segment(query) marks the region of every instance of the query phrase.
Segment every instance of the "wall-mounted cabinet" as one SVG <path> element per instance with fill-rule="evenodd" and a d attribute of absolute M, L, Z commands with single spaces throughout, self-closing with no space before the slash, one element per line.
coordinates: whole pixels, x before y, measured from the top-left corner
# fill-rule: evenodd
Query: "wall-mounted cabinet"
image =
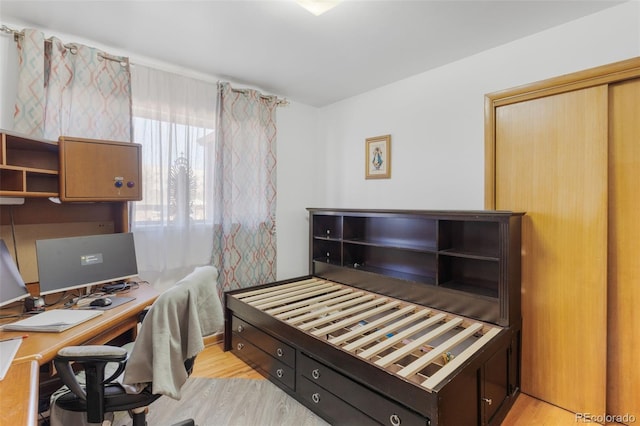
<path fill-rule="evenodd" d="M 60 137 L 59 143 L 60 149 L 60 197 L 62 201 L 138 201 L 142 199 L 141 171 L 141 145 L 132 143 L 117 142 L 65 137 Z"/>

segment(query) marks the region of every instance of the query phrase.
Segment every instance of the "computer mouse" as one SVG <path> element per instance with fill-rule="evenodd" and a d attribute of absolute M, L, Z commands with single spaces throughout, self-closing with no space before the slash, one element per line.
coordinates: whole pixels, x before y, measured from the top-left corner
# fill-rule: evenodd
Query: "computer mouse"
<path fill-rule="evenodd" d="M 103 307 L 108 306 L 112 304 L 112 300 L 109 298 L 105 297 L 103 298 L 99 298 L 95 300 L 90 303 L 90 306 L 97 307 Z"/>

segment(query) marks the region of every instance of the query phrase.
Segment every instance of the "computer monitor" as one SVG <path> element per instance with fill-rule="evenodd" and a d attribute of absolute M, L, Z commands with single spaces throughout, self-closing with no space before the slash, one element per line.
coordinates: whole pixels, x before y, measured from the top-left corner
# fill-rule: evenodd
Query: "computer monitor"
<path fill-rule="evenodd" d="M 36 240 L 36 249 L 40 289 L 40 294 L 43 295 L 131 278 L 138 274 L 133 234 L 129 233 L 106 234 L 41 240 Z"/>
<path fill-rule="evenodd" d="M 30 295 L 15 263 L 3 239 L 0 239 L 0 275 L 1 279 L 0 284 L 0 307 L 24 299 Z"/>

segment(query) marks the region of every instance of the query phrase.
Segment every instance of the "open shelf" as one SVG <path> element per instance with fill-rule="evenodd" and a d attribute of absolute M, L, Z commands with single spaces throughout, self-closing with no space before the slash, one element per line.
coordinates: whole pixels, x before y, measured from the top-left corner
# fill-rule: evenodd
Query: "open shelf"
<path fill-rule="evenodd" d="M 349 267 L 358 268 L 366 270 L 382 270 L 393 276 L 404 275 L 415 277 L 431 277 L 436 277 L 436 267 L 437 263 L 435 254 L 401 249 L 394 247 L 355 244 L 344 242 L 343 247 L 343 265 Z M 423 278 L 416 281 L 422 282 Z"/>
<path fill-rule="evenodd" d="M 374 273 L 402 280 L 431 285 L 436 285 L 436 280 L 435 273 L 430 273 L 426 272 L 419 274 L 412 273 L 394 269 L 390 269 L 366 265 L 360 265 L 356 266 L 350 265 L 344 265 L 347 267 L 367 272 Z"/>
<path fill-rule="evenodd" d="M 30 139 L 4 131 L 0 136 L 0 196 L 35 197 L 47 197 L 58 196 L 59 190 L 59 176 L 58 145 L 54 142 L 42 140 Z"/>
<path fill-rule="evenodd" d="M 344 216 L 343 223 L 343 239 L 349 241 L 391 247 L 430 251 L 435 251 L 437 247 L 436 232 L 436 220 L 422 217 L 384 215 L 382 216 Z"/>
<path fill-rule="evenodd" d="M 484 282 L 480 280 L 475 281 L 467 280 L 465 282 L 453 281 L 444 282 L 439 284 L 440 287 L 448 289 L 455 290 L 462 292 L 495 299 L 499 298 L 498 290 L 492 287 L 492 282 Z"/>
<path fill-rule="evenodd" d="M 469 251 L 461 251 L 453 249 L 448 249 L 446 250 L 440 250 L 439 253 L 442 256 L 447 256 L 465 258 L 481 260 L 492 261 L 498 261 L 500 257 L 496 256 L 484 255 Z"/>
<path fill-rule="evenodd" d="M 466 304 L 475 297 L 482 300 L 481 306 L 492 305 L 488 309 L 491 313 L 481 317 L 505 325 L 514 317 L 509 310 L 510 300 L 518 306 L 519 293 L 509 288 L 520 286 L 515 277 L 519 277 L 519 253 L 521 213 L 486 211 L 465 211 L 348 210 L 310 209 L 310 219 L 312 259 L 310 273 L 333 279 L 344 279 L 346 284 L 371 280 L 367 287 L 376 290 L 381 276 L 397 280 L 398 291 L 416 298 L 418 302 L 441 303 L 442 309 L 454 309 L 464 300 Z M 358 276 L 361 271 L 373 274 L 363 278 Z M 439 298 L 439 289 L 447 293 Z"/>
<path fill-rule="evenodd" d="M 452 220 L 441 220 L 439 223 L 439 230 L 440 236 L 439 249 L 449 253 L 468 257 L 476 255 L 480 257 L 493 258 L 497 259 L 499 255 L 500 242 L 499 223 L 495 222 Z"/>
<path fill-rule="evenodd" d="M 314 220 L 312 226 L 313 226 L 312 235 L 317 238 L 334 239 L 342 239 L 342 216 L 328 215 L 318 215 Z"/>

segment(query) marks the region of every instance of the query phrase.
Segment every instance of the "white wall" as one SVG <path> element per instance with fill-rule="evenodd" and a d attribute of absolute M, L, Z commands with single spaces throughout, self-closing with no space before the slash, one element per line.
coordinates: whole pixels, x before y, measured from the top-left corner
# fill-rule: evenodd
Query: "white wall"
<path fill-rule="evenodd" d="M 319 145 L 325 150 L 324 172 L 318 179 L 325 179 L 324 205 L 329 207 L 445 209 L 483 209 L 484 202 L 484 94 L 633 57 L 640 56 L 640 2 L 632 1 L 584 18 L 508 44 L 340 102 L 320 110 Z M 366 138 L 390 133 L 392 137 L 392 177 L 388 180 L 364 180 L 364 147 Z"/>
<path fill-rule="evenodd" d="M 293 102 L 290 106 L 279 108 L 277 114 L 278 135 L 277 154 L 278 158 L 277 169 L 277 271 L 279 280 L 308 274 L 308 235 L 309 231 L 307 207 L 317 207 L 319 189 L 324 183 L 321 174 L 323 170 L 322 163 L 317 161 L 318 109 Z"/>

